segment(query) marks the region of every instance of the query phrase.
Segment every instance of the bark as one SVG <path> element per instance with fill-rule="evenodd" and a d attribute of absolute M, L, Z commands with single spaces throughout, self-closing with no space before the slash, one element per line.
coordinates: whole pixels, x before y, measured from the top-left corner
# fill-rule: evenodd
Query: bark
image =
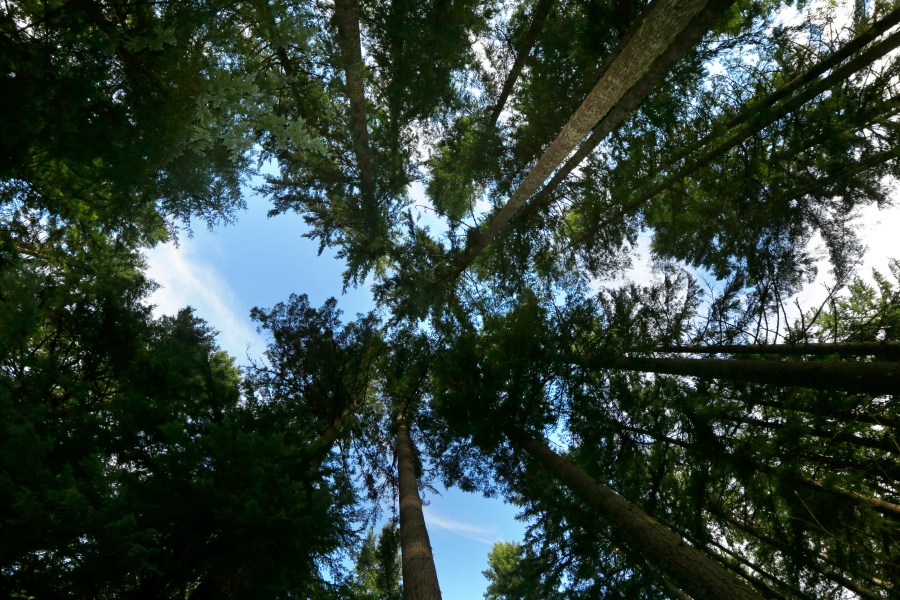
<path fill-rule="evenodd" d="M 531 23 L 522 41 L 517 55 L 513 65 L 507 76 L 502 89 L 490 116 L 487 129 L 494 127 L 511 93 L 535 42 L 543 27 L 555 0 L 539 0 L 535 8 Z"/>
<path fill-rule="evenodd" d="M 731 600 L 760 597 L 753 589 L 733 575 L 728 570 L 693 547 L 686 544 L 683 539 L 606 486 L 597 481 L 554 452 L 541 440 L 535 439 L 522 431 L 509 426 L 506 433 L 512 443 L 524 450 L 546 470 L 568 487 L 584 502 L 598 513 L 611 527 L 611 538 L 620 548 L 640 558 L 645 558 L 666 573 L 675 585 L 697 598 L 718 598 Z"/>
<path fill-rule="evenodd" d="M 685 46 L 689 49 L 699 43 L 706 31 L 714 24 L 722 9 L 715 3 L 711 2 L 695 20 L 690 29 L 684 31 L 666 54 L 655 63 L 653 69 L 633 87 L 609 113 L 598 122 L 584 142 L 553 175 L 549 181 L 523 210 L 519 217 L 524 220 L 550 202 L 553 192 L 584 159 L 611 133 L 622 123 L 631 111 L 635 110 L 684 54 Z"/>
<path fill-rule="evenodd" d="M 595 126 L 606 117 L 609 131 L 621 124 L 628 112 L 636 106 L 681 57 L 687 54 L 721 14 L 732 4 L 732 0 L 658 0 L 631 37 L 605 71 L 599 81 L 556 138 L 544 152 L 506 203 L 489 221 L 486 227 L 472 237 L 465 251 L 455 258 L 455 272 L 460 273 L 468 267 L 487 246 L 499 237 L 512 217 L 535 193 Z"/>
<path fill-rule="evenodd" d="M 399 486 L 399 510 L 404 600 L 439 600 L 441 596 L 427 529 L 425 523 L 415 470 L 412 444 L 406 420 L 402 414 L 398 414 L 396 418 L 397 431 L 396 446 Z"/>
<path fill-rule="evenodd" d="M 612 358 L 596 358 L 590 357 L 582 361 L 585 367 L 649 372 L 660 374 L 678 375 L 783 386 L 842 391 L 877 395 L 900 393 L 900 362 L 885 361 L 852 363 L 836 362 L 773 361 L 742 359 L 699 359 L 634 357 Z"/>
<path fill-rule="evenodd" d="M 900 358 L 900 342 L 865 342 L 861 343 L 845 342 L 838 343 L 818 343 L 772 344 L 763 345 L 755 344 L 732 344 L 680 346 L 660 348 L 658 352 L 708 354 L 753 354 L 757 355 L 822 356 L 838 355 L 847 356 L 876 356 L 882 358 Z"/>
<path fill-rule="evenodd" d="M 360 189 L 363 201 L 363 207 L 367 217 L 371 218 L 377 214 L 376 196 L 373 165 L 371 156 L 367 126 L 367 112 L 364 91 L 364 65 L 361 53 L 358 7 L 356 0 L 334 0 L 334 14 L 338 32 L 336 40 L 340 49 L 342 67 L 345 73 L 346 90 L 350 105 L 350 121 L 352 142 L 360 177 Z"/>

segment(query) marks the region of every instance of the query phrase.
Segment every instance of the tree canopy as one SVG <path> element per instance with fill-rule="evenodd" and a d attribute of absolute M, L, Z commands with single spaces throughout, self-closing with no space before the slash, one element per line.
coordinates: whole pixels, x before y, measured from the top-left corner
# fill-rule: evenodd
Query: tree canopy
<path fill-rule="evenodd" d="M 863 207 L 890 205 L 900 170 L 900 9 L 895 2 L 782 2 L 774 0 L 515 0 L 284 2 L 280 0 L 4 0 L 0 10 L 0 370 L 0 592 L 16 598 L 440 598 L 420 491 L 441 483 L 517 505 L 530 526 L 525 540 L 495 545 L 488 558 L 486 598 L 890 598 L 900 582 L 900 362 L 900 265 L 863 280 L 853 270 L 865 247 L 853 222 Z M 271 202 L 270 217 L 297 212 L 313 238 L 344 262 L 344 286 L 371 286 L 377 305 L 370 314 L 345 319 L 333 298 L 317 309 L 301 289 L 282 302 L 250 313 L 268 342 L 266 353 L 242 368 L 217 346 L 214 329 L 189 310 L 154 317 L 142 251 L 202 223 L 210 227 L 239 218 L 251 185 Z M 788 314 L 790 298 L 815 278 L 818 242 L 837 285 L 824 304 Z M 636 248 L 647 242 L 655 265 L 651 283 L 627 282 Z"/>

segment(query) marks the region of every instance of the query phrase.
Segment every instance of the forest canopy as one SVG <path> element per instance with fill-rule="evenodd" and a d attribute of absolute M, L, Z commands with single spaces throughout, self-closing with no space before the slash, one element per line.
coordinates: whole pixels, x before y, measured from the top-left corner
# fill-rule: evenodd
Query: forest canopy
<path fill-rule="evenodd" d="M 420 491 L 439 484 L 514 504 L 530 527 L 523 540 L 495 545 L 488 558 L 486 598 L 891 598 L 900 593 L 900 262 L 868 281 L 854 270 L 865 248 L 855 221 L 863 208 L 890 206 L 900 170 L 900 8 L 895 1 L 626 0 L 328 0 L 3 0 L 0 4 L 0 428 L 0 594 L 14 598 L 440 598 Z M 266 197 L 271 218 L 299 214 L 310 238 L 342 260 L 344 286 L 370 286 L 376 305 L 369 314 L 344 317 L 335 299 L 314 307 L 303 290 L 250 314 L 268 343 L 265 355 L 243 367 L 217 346 L 214 329 L 188 309 L 154 317 L 143 251 L 202 225 L 213 228 L 240 218 L 250 192 Z M 791 298 L 817 275 L 820 246 L 835 284 L 824 303 L 790 311 Z M 647 242 L 655 265 L 651 283 L 628 282 L 636 247 Z"/>

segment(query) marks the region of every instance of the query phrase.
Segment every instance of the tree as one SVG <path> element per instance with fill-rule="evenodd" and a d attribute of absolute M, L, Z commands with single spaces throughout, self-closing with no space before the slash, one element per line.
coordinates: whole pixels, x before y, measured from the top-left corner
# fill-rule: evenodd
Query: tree
<path fill-rule="evenodd" d="M 1 586 L 15 596 L 236 598 L 398 595 L 396 547 L 400 543 L 404 596 L 440 597 L 419 491 L 433 478 L 516 503 L 533 522 L 521 547 L 499 546 L 490 557 L 491 596 L 590 597 L 879 597 L 896 592 L 898 488 L 895 350 L 896 285 L 877 275 L 875 288 L 858 280 L 795 323 L 787 319 L 786 300 L 813 275 L 810 236 L 820 233 L 838 282 L 848 282 L 862 247 L 849 222 L 859 206 L 888 203 L 897 168 L 897 9 L 891 2 L 855 3 L 846 19 L 837 5 L 804 11 L 797 24 L 785 25 L 779 2 L 542 0 L 501 4 L 483 1 L 286 3 L 279 0 L 101 3 L 7 1 L 0 14 L 0 89 L 10 108 L 0 144 L 0 411 Z M 373 284 L 380 311 L 344 323 L 333 299 L 317 310 L 302 294 L 252 316 L 272 339 L 265 357 L 242 372 L 216 348 L 212 330 L 188 311 L 155 320 L 143 302 L 149 289 L 139 253 L 198 216 L 211 224 L 233 217 L 254 161 L 267 169 L 260 191 L 272 201 L 271 214 L 298 211 L 315 239 L 346 261 L 345 285 Z M 622 274 L 640 234 L 649 236 L 662 278 L 652 284 L 599 288 Z M 396 482 L 399 527 L 359 540 Z M 421 183 L 448 233 L 419 225 L 412 202 L 411 183 Z M 711 273 L 716 294 L 707 299 L 678 261 Z M 360 547 L 355 578 L 342 573 L 340 557 Z M 689 350 L 724 358 L 667 357 Z"/>
<path fill-rule="evenodd" d="M 549 597 L 536 589 L 534 581 L 528 576 L 536 574 L 529 572 L 528 558 L 524 554 L 520 544 L 513 542 L 505 542 L 501 541 L 494 544 L 488 556 L 488 569 L 482 572 L 489 582 L 484 597 L 489 600 L 520 600 L 532 598 Z"/>
<path fill-rule="evenodd" d="M 383 527 L 376 541 L 374 529 L 370 529 L 357 557 L 353 582 L 353 598 L 388 600 L 400 600 L 403 596 L 401 581 L 401 570 L 399 532 L 395 523 L 388 522 Z"/>

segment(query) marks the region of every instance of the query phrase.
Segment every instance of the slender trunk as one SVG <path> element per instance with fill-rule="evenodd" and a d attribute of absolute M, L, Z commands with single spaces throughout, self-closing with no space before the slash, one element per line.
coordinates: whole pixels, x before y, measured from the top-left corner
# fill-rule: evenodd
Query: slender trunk
<path fill-rule="evenodd" d="M 900 420 L 890 416 L 880 415 L 865 412 L 855 413 L 832 409 L 824 402 L 816 400 L 804 402 L 795 402 L 780 400 L 775 400 L 762 396 L 757 396 L 752 401 L 754 405 L 788 411 L 799 412 L 830 418 L 843 422 L 854 422 L 870 424 L 900 429 Z"/>
<path fill-rule="evenodd" d="M 740 143 L 829 89 L 845 80 L 853 74 L 880 59 L 900 45 L 900 32 L 895 32 L 880 42 L 863 51 L 845 64 L 836 68 L 825 77 L 813 83 L 793 96 L 775 106 L 764 106 L 748 112 L 748 118 L 732 131 L 720 138 L 693 160 L 665 178 L 659 183 L 625 203 L 626 212 L 630 212 L 639 208 L 642 204 L 673 185 L 692 175 L 705 166 L 716 160 Z M 896 18 L 895 13 L 890 13 L 889 18 Z"/>
<path fill-rule="evenodd" d="M 701 359 L 634 357 L 612 358 L 600 358 L 590 357 L 582 362 L 586 367 L 649 372 L 659 374 L 679 375 L 713 379 L 815 389 L 834 390 L 877 395 L 900 393 L 900 362 L 885 361 L 857 363 L 831 362 L 773 361 L 743 359 Z"/>
<path fill-rule="evenodd" d="M 635 110 L 683 55 L 684 46 L 692 48 L 701 40 L 706 30 L 710 28 L 720 14 L 721 7 L 711 3 L 695 20 L 690 28 L 684 31 L 666 54 L 655 63 L 653 69 L 632 88 L 613 109 L 597 123 L 587 138 L 559 169 L 522 212 L 521 218 L 526 219 L 550 201 L 553 192 L 584 159 L 611 133 L 620 125 L 631 111 Z"/>
<path fill-rule="evenodd" d="M 396 451 L 398 464 L 399 486 L 399 512 L 404 600 L 439 600 L 441 596 L 428 534 L 425 523 L 415 470 L 412 444 L 407 424 L 404 415 L 397 413 Z"/>
<path fill-rule="evenodd" d="M 611 537 L 620 548 L 640 557 L 645 557 L 669 576 L 678 587 L 699 598 L 718 598 L 730 600 L 760 597 L 755 591 L 720 565 L 693 547 L 685 544 L 684 540 L 638 508 L 555 453 L 541 440 L 535 439 L 523 431 L 510 427 L 506 433 L 513 444 L 523 449 L 545 469 L 573 491 L 581 500 L 596 511 L 611 527 Z"/>
<path fill-rule="evenodd" d="M 494 127 L 511 93 L 535 42 L 553 5 L 555 0 L 539 0 L 535 8 L 529 28 L 521 42 L 515 61 L 505 81 L 488 121 L 487 130 Z"/>
<path fill-rule="evenodd" d="M 352 414 L 352 407 L 348 407 L 341 412 L 323 431 L 318 438 L 311 442 L 306 449 L 307 472 L 311 474 L 317 471 L 321 467 L 322 463 L 331 450 L 346 425 L 350 419 Z"/>
<path fill-rule="evenodd" d="M 607 127 L 610 131 L 620 124 L 630 109 L 635 107 L 678 60 L 690 51 L 715 20 L 732 4 L 732 0 L 658 0 L 581 105 L 523 180 L 506 203 L 490 220 L 485 228 L 473 236 L 465 251 L 457 256 L 454 267 L 457 273 L 464 271 L 488 245 L 499 237 L 512 217 L 566 159 L 598 122 L 610 115 Z"/>
<path fill-rule="evenodd" d="M 358 7 L 356 0 L 334 0 L 334 16 L 338 31 L 336 40 L 340 49 L 342 67 L 345 74 L 346 90 L 350 105 L 350 115 L 351 135 L 360 178 L 360 190 L 363 201 L 363 208 L 367 217 L 377 216 L 377 210 L 374 174 L 367 127 L 366 106 L 364 91 L 364 65 L 361 53 Z"/>
<path fill-rule="evenodd" d="M 820 554 L 816 557 L 810 556 L 806 557 L 804 567 L 816 572 L 863 597 L 870 598 L 878 598 L 882 597 L 864 584 L 849 579 L 835 570 L 827 556 Z M 721 511 L 707 510 L 721 524 L 728 525 L 765 544 L 778 553 L 783 553 L 784 551 L 780 543 L 765 533 Z"/>
<path fill-rule="evenodd" d="M 896 441 L 889 439 L 874 439 L 862 437 L 843 431 L 834 431 L 817 426 L 804 423 L 803 428 L 794 432 L 799 435 L 808 435 L 832 442 L 837 442 L 862 448 L 868 448 L 890 453 L 900 454 L 900 446 Z M 769 421 L 752 417 L 728 414 L 727 412 L 720 412 L 715 415 L 716 420 L 721 422 L 740 423 L 772 431 L 783 431 L 788 425 L 784 423 Z"/>
<path fill-rule="evenodd" d="M 710 354 L 752 354 L 756 355 L 823 356 L 837 355 L 856 356 L 875 356 L 883 358 L 900 358 L 900 342 L 872 342 L 864 343 L 842 342 L 840 343 L 818 343 L 772 344 L 763 345 L 755 344 L 726 344 L 699 346 L 682 346 L 659 348 L 658 352 L 679 353 Z"/>
<path fill-rule="evenodd" d="M 845 489 L 837 486 L 830 486 L 813 479 L 805 477 L 800 477 L 796 479 L 807 486 L 840 496 L 867 506 L 894 518 L 900 518 L 900 505 L 850 490 Z"/>

